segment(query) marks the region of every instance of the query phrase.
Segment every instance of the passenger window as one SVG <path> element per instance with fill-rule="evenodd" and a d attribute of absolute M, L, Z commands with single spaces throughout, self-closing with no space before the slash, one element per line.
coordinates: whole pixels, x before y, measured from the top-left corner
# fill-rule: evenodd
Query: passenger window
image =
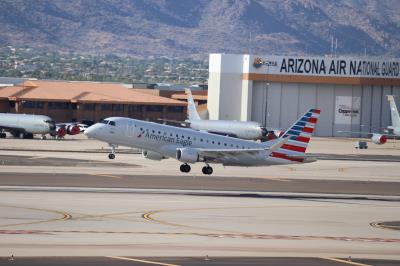
<path fill-rule="evenodd" d="M 190 136 L 188 138 L 190 141 Z"/>
<path fill-rule="evenodd" d="M 155 130 L 152 130 L 152 133 L 155 133 Z"/>
<path fill-rule="evenodd" d="M 158 131 L 158 134 L 161 134 L 161 131 Z"/>
<path fill-rule="evenodd" d="M 218 142 L 218 146 L 219 145 L 222 143 Z"/>
<path fill-rule="evenodd" d="M 225 144 L 224 142 L 224 146 L 227 146 L 226 142 Z"/>
<path fill-rule="evenodd" d="M 203 142 L 203 139 L 200 139 L 201 142 Z"/>
<path fill-rule="evenodd" d="M 213 144 L 216 142 L 212 141 L 212 145 Z"/>

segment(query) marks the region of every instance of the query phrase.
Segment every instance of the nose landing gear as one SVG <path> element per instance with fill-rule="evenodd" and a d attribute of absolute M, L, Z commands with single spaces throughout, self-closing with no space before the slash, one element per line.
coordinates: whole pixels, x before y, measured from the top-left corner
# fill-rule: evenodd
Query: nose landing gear
<path fill-rule="evenodd" d="M 191 168 L 190 165 L 189 165 L 185 163 L 186 164 L 182 164 L 180 167 L 180 171 L 184 173 L 186 173 L 190 172 Z"/>
<path fill-rule="evenodd" d="M 115 146 L 110 144 L 111 150 L 111 152 L 108 156 L 109 159 L 115 159 Z"/>

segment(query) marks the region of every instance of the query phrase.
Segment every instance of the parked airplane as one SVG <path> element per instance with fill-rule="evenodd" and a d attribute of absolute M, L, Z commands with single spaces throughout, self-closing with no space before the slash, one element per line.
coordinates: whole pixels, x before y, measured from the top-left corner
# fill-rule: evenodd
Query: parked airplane
<path fill-rule="evenodd" d="M 32 138 L 34 134 L 41 134 L 44 140 L 46 134 L 54 132 L 57 136 L 66 135 L 62 131 L 58 131 L 54 122 L 50 117 L 42 115 L 17 114 L 13 113 L 0 113 L 0 128 L 1 130 L 0 137 L 3 138 L 7 137 L 5 131 L 10 132 L 13 136 L 23 138 Z"/>
<path fill-rule="evenodd" d="M 371 136 L 371 141 L 375 144 L 381 145 L 386 143 L 388 138 L 391 137 L 396 137 L 400 136 L 400 118 L 398 110 L 393 95 L 387 95 L 388 100 L 390 105 L 391 117 L 392 125 L 387 127 L 389 133 L 364 132 L 344 131 L 337 131 L 340 133 L 366 134 Z"/>
<path fill-rule="evenodd" d="M 387 127 L 390 130 L 392 130 L 394 136 L 400 136 L 400 118 L 398 110 L 393 95 L 387 95 L 388 100 L 390 105 L 391 113 L 391 117 L 392 125 Z"/>
<path fill-rule="evenodd" d="M 88 137 L 97 139 L 108 143 L 111 147 L 110 159 L 115 159 L 115 147 L 119 145 L 139 148 L 143 150 L 143 157 L 154 160 L 160 160 L 168 158 L 175 158 L 183 163 L 180 168 L 181 172 L 187 172 L 191 171 L 190 163 L 202 162 L 206 164 L 202 170 L 203 174 L 212 174 L 213 170 L 209 163 L 220 163 L 227 166 L 260 166 L 282 164 L 304 163 L 313 161 L 305 153 L 306 149 L 320 113 L 320 109 L 310 109 L 277 140 L 263 143 L 224 136 L 198 131 L 127 118 L 117 117 L 108 118 L 90 127 L 84 132 Z"/>
<path fill-rule="evenodd" d="M 249 139 L 253 140 L 260 139 L 270 139 L 279 137 L 280 132 L 271 131 L 269 132 L 265 127 L 260 124 L 256 122 L 251 121 L 247 122 L 243 121 L 223 120 L 205 120 L 201 119 L 196 109 L 196 108 L 191 91 L 188 89 L 184 89 L 188 97 L 188 119 L 184 121 L 180 121 L 164 120 L 167 121 L 177 123 L 191 128 L 195 130 L 204 131 L 210 132 L 215 134 L 226 135 L 243 139 Z M 274 134 L 274 136 L 268 136 L 268 134 Z"/>

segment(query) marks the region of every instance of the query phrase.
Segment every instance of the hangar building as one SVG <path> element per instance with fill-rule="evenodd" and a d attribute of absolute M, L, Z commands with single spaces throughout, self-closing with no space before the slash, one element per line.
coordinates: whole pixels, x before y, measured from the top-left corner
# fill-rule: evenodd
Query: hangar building
<path fill-rule="evenodd" d="M 400 59 L 335 57 L 280 56 L 270 55 L 258 56 L 254 55 L 210 54 L 209 63 L 208 105 L 210 119 L 223 119 L 249 121 L 257 121 L 269 127 L 285 129 L 309 108 L 321 108 L 321 115 L 315 132 L 316 136 L 351 136 L 337 131 L 379 131 L 390 124 L 390 110 L 386 95 L 392 94 L 397 95 L 396 102 L 400 107 L 400 78 L 399 69 Z"/>

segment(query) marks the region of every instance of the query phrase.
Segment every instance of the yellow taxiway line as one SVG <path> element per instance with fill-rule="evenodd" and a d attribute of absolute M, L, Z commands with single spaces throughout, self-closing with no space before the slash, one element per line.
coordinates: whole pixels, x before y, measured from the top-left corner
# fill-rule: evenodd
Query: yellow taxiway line
<path fill-rule="evenodd" d="M 170 264 L 158 262 L 154 261 L 138 259 L 130 258 L 126 257 L 112 256 L 106 256 L 109 258 L 121 260 L 131 261 L 135 262 L 139 262 L 147 264 L 159 265 L 164 266 L 180 266 L 175 264 Z"/>

